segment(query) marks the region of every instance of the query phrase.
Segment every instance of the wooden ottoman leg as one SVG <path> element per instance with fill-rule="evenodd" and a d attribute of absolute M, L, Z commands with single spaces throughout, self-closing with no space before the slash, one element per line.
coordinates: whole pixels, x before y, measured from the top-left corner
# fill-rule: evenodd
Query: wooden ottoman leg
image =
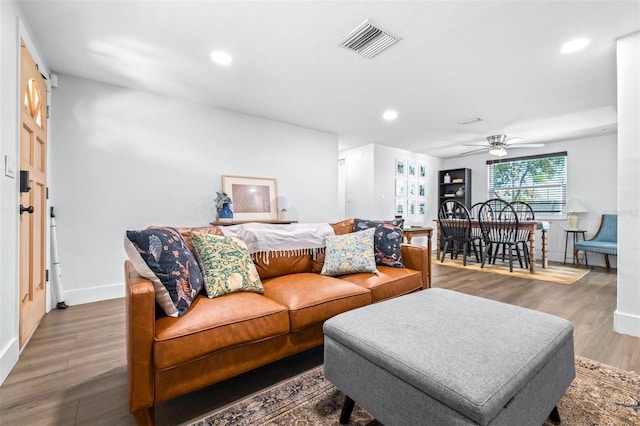
<path fill-rule="evenodd" d="M 561 419 L 556 405 L 554 407 L 550 414 L 549 415 L 549 420 L 555 424 L 557 424 L 561 423 Z"/>
<path fill-rule="evenodd" d="M 355 401 L 348 396 L 345 396 L 345 400 L 342 409 L 339 421 L 341 425 L 342 424 L 348 424 L 349 420 L 355 404 Z"/>

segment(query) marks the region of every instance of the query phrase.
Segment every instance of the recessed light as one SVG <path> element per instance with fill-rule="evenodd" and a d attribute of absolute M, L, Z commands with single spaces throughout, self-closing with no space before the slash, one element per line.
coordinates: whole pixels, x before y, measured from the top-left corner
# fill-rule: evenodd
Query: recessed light
<path fill-rule="evenodd" d="M 232 60 L 232 59 L 231 55 L 226 52 L 222 51 L 213 51 L 210 55 L 212 61 L 217 64 L 220 65 L 226 66 L 231 64 Z"/>
<path fill-rule="evenodd" d="M 383 113 L 383 119 L 387 121 L 392 121 L 398 118 L 398 112 L 394 110 L 388 110 Z"/>
<path fill-rule="evenodd" d="M 563 45 L 561 49 L 561 53 L 568 54 L 573 53 L 583 49 L 590 43 L 590 40 L 586 38 L 580 38 L 568 42 Z"/>

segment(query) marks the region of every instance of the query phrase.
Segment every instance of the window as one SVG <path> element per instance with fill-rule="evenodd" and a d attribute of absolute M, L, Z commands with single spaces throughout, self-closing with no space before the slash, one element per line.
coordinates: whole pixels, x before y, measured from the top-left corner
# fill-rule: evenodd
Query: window
<path fill-rule="evenodd" d="M 32 78 L 28 80 L 27 87 L 25 93 L 24 103 L 24 107 L 27 112 L 35 121 L 38 126 L 44 129 L 43 120 L 43 111 L 44 107 L 42 103 L 42 98 L 40 93 L 40 89 L 35 79 Z"/>
<path fill-rule="evenodd" d="M 548 154 L 515 158 L 507 160 L 497 160 L 487 161 L 488 169 L 488 198 L 499 198 L 509 202 L 516 201 L 522 201 L 531 205 L 536 215 L 550 215 L 561 214 L 566 203 L 567 161 L 567 152 Z"/>

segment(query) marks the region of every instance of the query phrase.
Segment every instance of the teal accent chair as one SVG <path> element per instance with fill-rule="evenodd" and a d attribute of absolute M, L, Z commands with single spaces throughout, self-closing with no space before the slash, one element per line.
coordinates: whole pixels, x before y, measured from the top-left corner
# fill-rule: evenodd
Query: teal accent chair
<path fill-rule="evenodd" d="M 579 266 L 578 251 L 585 251 L 585 264 L 588 268 L 587 252 L 598 253 L 604 254 L 607 271 L 610 269 L 609 255 L 617 255 L 617 214 L 603 214 L 599 228 L 595 236 L 589 240 L 576 242 L 574 246 L 574 257 L 576 260 L 576 266 Z"/>

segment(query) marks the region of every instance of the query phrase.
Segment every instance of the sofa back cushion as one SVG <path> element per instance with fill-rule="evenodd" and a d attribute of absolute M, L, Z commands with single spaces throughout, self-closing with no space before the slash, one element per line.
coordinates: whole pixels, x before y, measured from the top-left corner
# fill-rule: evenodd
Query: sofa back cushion
<path fill-rule="evenodd" d="M 220 236 L 224 235 L 221 230 L 218 226 L 204 226 L 200 227 L 174 227 L 182 236 L 191 251 L 195 255 L 194 249 L 189 232 L 194 231 L 198 232 L 202 234 L 214 235 L 218 235 Z"/>
<path fill-rule="evenodd" d="M 310 272 L 312 268 L 313 258 L 312 254 L 303 253 L 297 254 L 289 253 L 281 255 L 276 253 L 258 253 L 251 255 L 258 273 L 262 280 L 288 274 L 299 273 L 305 273 Z"/>
<path fill-rule="evenodd" d="M 252 254 L 251 257 L 254 262 L 256 269 L 261 280 L 288 274 L 313 272 L 311 273 L 320 273 L 324 264 L 324 249 L 311 254 L 307 253 L 288 253 L 284 254 L 276 253 L 260 253 Z M 195 231 L 206 234 L 217 235 L 224 235 L 219 226 L 205 226 L 203 227 L 176 227 L 183 237 L 189 248 L 193 251 L 193 246 L 189 235 L 189 231 Z M 343 235 L 354 231 L 354 219 L 351 218 L 330 224 L 336 235 Z"/>

